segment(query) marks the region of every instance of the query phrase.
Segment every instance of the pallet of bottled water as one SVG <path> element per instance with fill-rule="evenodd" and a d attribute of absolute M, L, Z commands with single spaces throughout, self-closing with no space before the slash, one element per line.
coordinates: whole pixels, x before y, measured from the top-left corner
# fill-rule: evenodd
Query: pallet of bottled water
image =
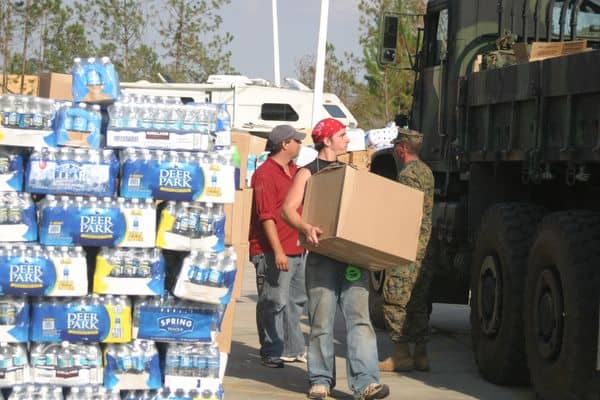
<path fill-rule="evenodd" d="M 96 258 L 93 286 L 94 293 L 103 294 L 132 295 L 139 295 L 150 296 L 163 294 L 165 289 L 165 261 L 160 250 L 156 249 L 112 248 L 102 248 Z"/>
<path fill-rule="evenodd" d="M 74 60 L 72 71 L 72 93 L 74 102 L 84 102 L 98 104 L 108 104 L 112 103 L 118 98 L 119 92 L 119 80 L 118 75 L 109 57 L 103 57 L 99 59 L 92 57 L 83 60 L 77 57 Z"/>
<path fill-rule="evenodd" d="M 95 295 L 78 298 L 39 298 L 32 301 L 31 328 L 31 341 L 36 342 L 59 342 L 63 341 L 97 343 L 128 343 L 131 339 L 132 329 L 132 315 L 131 302 L 127 296 Z"/>
<path fill-rule="evenodd" d="M 207 152 L 212 150 L 215 143 L 214 133 L 217 127 L 217 115 L 220 109 L 214 104 L 209 103 L 201 104 L 182 104 L 179 98 L 171 97 L 143 96 L 125 96 L 108 108 L 110 121 L 107 131 L 107 146 L 122 148 L 129 147 L 178 150 L 190 150 Z"/>
<path fill-rule="evenodd" d="M 27 383 L 29 384 L 17 385 L 14 386 L 7 400 L 29 400 L 33 399 L 46 400 L 64 400 L 63 389 L 61 386 L 36 383 Z M 115 397 L 110 400 L 117 400 Z"/>
<path fill-rule="evenodd" d="M 165 361 L 165 386 L 173 388 L 194 388 L 200 392 L 205 390 L 209 390 L 214 393 L 217 392 L 221 384 L 220 373 L 220 366 L 221 362 L 219 349 L 216 343 L 201 344 L 182 344 L 172 343 L 167 346 Z"/>
<path fill-rule="evenodd" d="M 23 154 L 3 147 L 0 151 L 0 192 L 7 191 L 22 192 L 24 185 L 25 167 Z"/>
<path fill-rule="evenodd" d="M 104 142 L 102 132 L 102 120 L 101 109 L 99 105 L 89 105 L 85 103 L 79 103 L 75 105 L 71 102 L 63 102 L 58 107 L 53 127 L 56 138 L 56 145 L 97 149 L 101 147 Z"/>
<path fill-rule="evenodd" d="M 29 340 L 30 320 L 30 306 L 26 297 L 10 296 L 6 295 L 0 297 L 0 342 L 17 343 L 25 343 Z"/>
<path fill-rule="evenodd" d="M 130 149 L 121 152 L 121 170 L 120 193 L 122 197 L 133 198 L 144 198 L 149 197 L 159 200 L 186 201 L 200 201 L 218 203 L 232 203 L 235 195 L 235 170 L 230 152 L 223 150 L 207 153 L 198 153 L 140 149 Z"/>
<path fill-rule="evenodd" d="M 14 385 L 22 384 L 30 380 L 30 372 L 27 349 L 25 345 L 2 342 L 0 342 L 0 387 L 10 387 Z"/>
<path fill-rule="evenodd" d="M 85 296 L 88 291 L 87 266 L 86 256 L 82 247 L 46 247 L 35 245 L 0 243 L 0 294 L 4 295 L 29 296 Z"/>
<path fill-rule="evenodd" d="M 183 251 L 188 251 L 192 250 L 222 252 L 225 248 L 225 214 L 223 205 L 219 204 L 196 202 L 178 202 L 168 201 L 161 212 L 156 239 L 156 247 L 164 249 Z"/>
<path fill-rule="evenodd" d="M 160 390 L 128 391 L 124 394 L 123 399 L 126 400 L 223 400 L 224 396 L 224 392 L 222 386 L 215 389 L 181 389 L 183 388 L 172 389 L 168 387 L 161 388 Z M 74 400 L 97 400 L 95 399 L 71 399 Z M 99 399 L 102 400 L 109 400 L 107 399 Z"/>
<path fill-rule="evenodd" d="M 56 112 L 57 104 L 54 100 L 41 98 L 39 97 L 6 94 L 0 96 L 0 145 L 7 145 L 25 147 L 56 147 L 56 140 L 54 132 L 52 128 Z"/>
<path fill-rule="evenodd" d="M 0 192 L 0 242 L 32 242 L 38 240 L 36 207 L 29 193 L 19 192 Z"/>
<path fill-rule="evenodd" d="M 154 247 L 156 232 L 156 210 L 152 199 L 130 199 L 106 197 L 61 196 L 47 195 L 39 204 L 40 223 L 39 228 L 41 244 L 52 246 L 64 246 L 125 247 L 148 248 Z"/>
<path fill-rule="evenodd" d="M 219 253 L 192 251 L 184 260 L 173 290 L 174 295 L 180 298 L 199 302 L 226 305 L 230 301 L 237 270 L 236 266 L 237 260 L 237 256 L 233 248 L 227 248 L 225 252 Z"/>
<path fill-rule="evenodd" d="M 102 353 L 99 345 L 95 343 L 72 343 L 64 341 L 60 343 L 36 343 L 31 345 L 31 377 L 34 382 L 64 386 L 97 385 L 101 385 L 103 381 Z"/>
<path fill-rule="evenodd" d="M 219 306 L 177 299 L 172 296 L 166 294 L 162 296 L 139 298 L 135 301 L 133 314 L 132 333 L 134 338 L 150 340 L 161 342 L 211 342 L 220 325 L 223 309 Z"/>
<path fill-rule="evenodd" d="M 113 150 L 99 150 L 64 148 L 44 148 L 32 151 L 27 165 L 26 182 L 26 192 L 40 194 L 57 194 L 95 196 L 113 196 L 116 192 L 116 183 L 119 167 L 119 162 Z"/>
<path fill-rule="evenodd" d="M 105 356 L 106 364 L 104 371 L 104 387 L 111 389 L 127 389 L 131 390 L 142 389 L 159 389 L 162 385 L 162 373 L 158 351 L 154 342 L 143 340 L 134 340 L 133 342 L 125 344 L 108 344 L 104 352 Z"/>

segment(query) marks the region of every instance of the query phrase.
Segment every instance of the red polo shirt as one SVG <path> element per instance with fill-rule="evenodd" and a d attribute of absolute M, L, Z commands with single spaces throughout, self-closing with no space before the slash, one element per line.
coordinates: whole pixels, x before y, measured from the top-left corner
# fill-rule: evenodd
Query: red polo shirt
<path fill-rule="evenodd" d="M 270 219 L 275 222 L 280 242 L 284 251 L 288 255 L 301 255 L 304 249 L 298 246 L 298 232 L 291 228 L 288 224 L 284 222 L 280 214 L 283 203 L 292 183 L 293 178 L 298 168 L 292 161 L 288 165 L 291 177 L 287 175 L 282 166 L 269 157 L 255 172 L 252 178 L 252 185 L 254 192 L 249 239 L 250 256 L 274 252 L 262 227 L 262 222 Z"/>

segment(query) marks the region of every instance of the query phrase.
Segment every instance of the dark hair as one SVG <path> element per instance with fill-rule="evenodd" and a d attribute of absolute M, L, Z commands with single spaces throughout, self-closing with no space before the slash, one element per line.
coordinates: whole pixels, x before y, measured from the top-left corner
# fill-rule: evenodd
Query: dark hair
<path fill-rule="evenodd" d="M 314 149 L 317 151 L 321 151 L 324 147 L 325 149 L 325 143 L 323 142 L 318 142 L 314 144 Z"/>

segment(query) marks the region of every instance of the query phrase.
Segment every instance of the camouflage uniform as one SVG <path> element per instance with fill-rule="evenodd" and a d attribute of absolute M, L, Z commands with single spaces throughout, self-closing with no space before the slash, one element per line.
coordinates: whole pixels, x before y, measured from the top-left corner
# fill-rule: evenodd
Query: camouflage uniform
<path fill-rule="evenodd" d="M 428 297 L 432 271 L 425 255 L 431 232 L 434 185 L 433 175 L 429 167 L 419 159 L 406 164 L 398 176 L 398 181 L 401 183 L 424 192 L 423 217 L 420 230 L 419 243 L 416 262 L 392 268 L 386 271 L 386 276 L 383 289 L 384 299 L 384 317 L 386 325 L 389 330 L 392 341 L 396 343 L 407 342 L 421 342 L 426 340 L 429 331 L 428 327 L 429 323 Z"/>

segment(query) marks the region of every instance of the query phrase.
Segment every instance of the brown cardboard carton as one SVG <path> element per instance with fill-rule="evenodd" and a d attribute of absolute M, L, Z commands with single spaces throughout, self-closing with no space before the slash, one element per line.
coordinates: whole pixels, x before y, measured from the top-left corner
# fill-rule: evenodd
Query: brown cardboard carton
<path fill-rule="evenodd" d="M 225 212 L 225 244 L 230 245 L 234 245 L 240 243 L 247 243 L 248 241 L 251 215 L 253 196 L 253 189 L 243 189 L 235 192 L 235 196 L 234 203 L 225 204 L 224 210 Z"/>
<path fill-rule="evenodd" d="M 34 96 L 38 96 L 39 80 L 38 76 L 34 75 L 25 75 L 9 74 L 6 76 L 7 82 L 7 88 L 6 93 L 29 95 Z M 0 74 L 0 94 L 4 93 L 3 92 L 2 86 L 4 79 L 4 75 Z M 21 91 L 21 81 L 23 78 L 23 91 Z"/>
<path fill-rule="evenodd" d="M 248 156 L 251 154 L 257 156 L 261 154 L 266 149 L 267 139 L 255 136 L 246 131 L 236 130 L 232 130 L 231 135 L 231 143 L 236 146 L 240 157 L 240 167 L 239 188 L 245 188 L 250 186 L 246 185 L 247 165 Z"/>
<path fill-rule="evenodd" d="M 232 301 L 240 298 L 242 293 L 244 277 L 244 273 L 246 266 L 249 262 L 249 245 L 246 241 L 246 243 L 240 243 L 233 246 L 236 252 L 237 256 L 237 270 L 232 293 Z"/>
<path fill-rule="evenodd" d="M 231 349 L 232 336 L 233 332 L 233 323 L 235 311 L 236 301 L 232 299 L 226 308 L 221 324 L 221 331 L 217 334 L 216 339 L 220 352 L 226 353 L 230 353 Z"/>
<path fill-rule="evenodd" d="M 543 60 L 549 58 L 567 55 L 587 51 L 587 40 L 574 40 L 576 41 L 556 42 L 535 42 L 528 44 L 523 42 L 515 43 L 513 47 L 517 63 L 524 63 Z"/>
<path fill-rule="evenodd" d="M 72 100 L 72 78 L 70 74 L 65 74 L 50 72 L 44 72 L 39 74 L 39 96 L 49 98 L 60 100 Z"/>
<path fill-rule="evenodd" d="M 304 221 L 321 228 L 323 232 L 318 247 L 314 247 L 308 244 L 302 234 L 300 240 L 302 245 L 311 251 L 329 256 L 335 259 L 373 270 L 379 270 L 414 261 L 416 257 L 422 215 L 423 199 L 422 192 L 364 170 L 358 170 L 348 165 L 324 170 L 312 176 L 307 184 L 302 217 Z"/>
<path fill-rule="evenodd" d="M 338 162 L 346 164 L 350 164 L 351 158 L 351 154 L 352 153 L 348 152 L 337 156 L 337 158 Z"/>
<path fill-rule="evenodd" d="M 363 170 L 369 170 L 371 163 L 371 158 L 375 150 L 373 149 L 369 149 L 367 150 L 355 151 L 350 153 L 350 159 L 349 163 L 356 167 L 358 169 Z"/>

